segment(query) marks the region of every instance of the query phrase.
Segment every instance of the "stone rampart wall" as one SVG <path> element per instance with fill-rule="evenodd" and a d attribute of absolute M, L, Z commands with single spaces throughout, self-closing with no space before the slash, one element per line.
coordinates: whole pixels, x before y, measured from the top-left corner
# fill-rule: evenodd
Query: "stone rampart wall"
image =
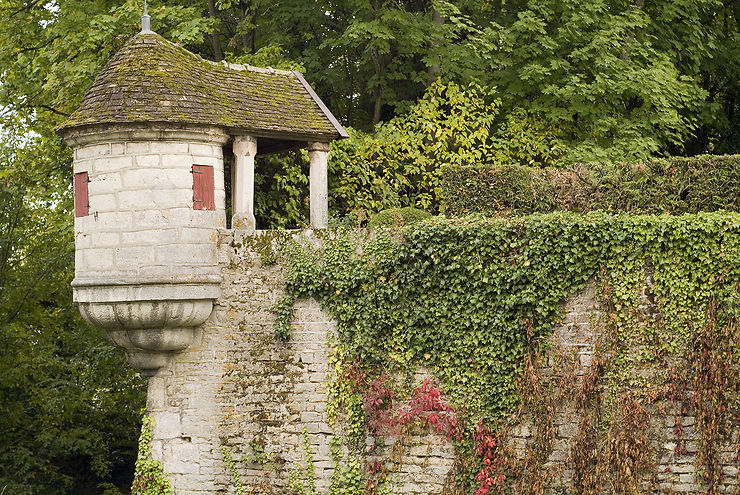
<path fill-rule="evenodd" d="M 333 434 L 326 417 L 330 338 L 334 325 L 315 301 L 299 301 L 295 307 L 291 340 L 283 343 L 274 337 L 272 307 L 281 295 L 282 273 L 280 266 L 264 266 L 256 243 L 231 232 L 221 231 L 218 253 L 223 282 L 215 310 L 192 347 L 170 359 L 169 365 L 149 381 L 148 409 L 156 421 L 152 444 L 155 458 L 160 459 L 173 484 L 175 495 L 236 494 L 232 477 L 224 461 L 222 449 L 226 446 L 234 459 L 246 493 L 290 493 L 290 478 L 299 479 L 309 453 L 312 458 L 316 477 L 316 494 L 328 494 L 334 466 L 330 443 Z M 694 466 L 697 434 L 693 428 L 694 419 L 690 407 L 686 415 L 653 414 L 648 432 L 654 454 L 656 485 L 644 485 L 644 493 L 653 493 L 657 485 L 665 493 L 701 493 Z M 577 387 L 592 365 L 603 316 L 591 286 L 566 302 L 563 322 L 554 331 L 549 361 L 541 369 L 545 381 L 557 379 L 565 355 Z M 439 436 L 424 431 L 418 436 L 405 440 L 393 465 L 391 494 L 441 494 L 454 463 L 454 448 Z M 556 494 L 574 493 L 572 447 L 577 438 L 582 417 L 569 399 L 554 403 L 553 423 L 556 433 L 553 449 L 545 466 L 547 493 Z M 722 493 L 737 493 L 737 465 L 731 445 L 722 445 L 725 477 Z M 535 438 L 536 425 L 522 424 L 512 430 L 511 443 L 523 454 Z M 682 425 L 686 452 L 676 451 L 675 421 Z M 647 293 L 643 309 L 647 315 L 655 312 Z M 390 441 L 385 454 L 394 449 Z M 734 439 L 740 434 L 740 428 L 735 428 Z M 419 382 L 426 374 L 420 369 Z"/>

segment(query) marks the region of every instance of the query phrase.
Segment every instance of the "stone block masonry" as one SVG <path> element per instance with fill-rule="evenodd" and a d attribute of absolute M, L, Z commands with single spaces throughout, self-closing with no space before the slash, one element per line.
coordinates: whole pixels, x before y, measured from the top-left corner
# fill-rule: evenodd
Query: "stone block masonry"
<path fill-rule="evenodd" d="M 282 271 L 279 266 L 263 267 L 258 253 L 237 233 L 221 231 L 218 251 L 222 277 L 221 296 L 209 321 L 201 328 L 194 344 L 188 349 L 171 357 L 168 366 L 150 379 L 147 408 L 156 421 L 152 445 L 154 457 L 161 460 L 172 482 L 175 495 L 236 493 L 219 448 L 227 445 L 239 467 L 240 478 L 248 493 L 288 493 L 290 476 L 304 466 L 307 453 L 303 444 L 304 430 L 308 435 L 309 452 L 313 460 L 317 493 L 327 493 L 334 465 L 330 452 L 330 443 L 333 433 L 326 420 L 327 396 L 326 386 L 329 379 L 329 338 L 335 326 L 315 301 L 299 301 L 295 306 L 291 341 L 283 342 L 275 339 L 273 306 L 282 294 Z M 398 464 L 404 467 L 395 478 L 396 493 L 413 494 L 440 493 L 454 461 L 453 447 L 438 436 L 425 433 L 404 446 L 404 456 Z"/>
<path fill-rule="evenodd" d="M 542 366 L 543 389 L 555 390 L 550 420 L 554 434 L 552 450 L 542 468 L 545 495 L 588 493 L 576 490 L 575 486 L 591 473 L 578 472 L 574 465 L 578 455 L 574 450 L 583 448 L 584 409 L 577 406 L 582 399 L 577 396 L 593 367 L 598 346 L 605 340 L 606 315 L 598 302 L 593 281 L 584 291 L 571 297 L 565 304 L 563 318 L 550 337 L 550 347 Z M 694 428 L 696 411 L 690 400 L 663 403 L 656 401 L 644 405 L 644 429 L 648 445 L 644 446 L 653 466 L 642 470 L 637 493 L 684 494 L 706 493 L 706 487 L 699 484 L 702 474 L 696 466 L 699 434 Z M 738 476 L 738 447 L 740 443 L 740 424 L 735 424 L 724 441 L 716 445 L 723 474 L 718 493 L 729 494 L 740 494 L 740 484 Z M 537 443 L 536 430 L 546 425 L 524 422 L 513 427 L 508 441 L 520 457 L 526 456 Z M 651 289 L 655 282 L 648 272 L 637 309 L 644 321 L 659 318 L 659 309 Z M 616 493 L 608 488 L 616 475 L 617 467 L 612 465 L 601 476 L 605 493 Z M 629 371 L 639 380 L 658 375 L 661 370 L 641 369 Z M 605 386 L 601 385 L 598 392 L 600 401 L 619 400 L 608 396 Z M 685 399 L 689 398 L 693 392 L 686 391 Z M 589 459 L 594 470 L 596 459 Z M 618 418 L 610 418 L 619 427 Z M 612 446 L 603 445 L 604 451 Z M 597 455 L 605 455 L 601 449 Z"/>
<path fill-rule="evenodd" d="M 262 265 L 260 246 L 269 241 L 269 233 L 257 232 L 254 237 L 221 229 L 218 239 L 218 263 L 222 277 L 221 294 L 210 319 L 199 329 L 194 345 L 170 358 L 168 365 L 149 381 L 148 410 L 156 422 L 152 444 L 154 457 L 162 461 L 176 495 L 236 494 L 232 479 L 219 448 L 226 445 L 235 460 L 245 493 L 274 494 L 290 493 L 289 478 L 301 475 L 309 453 L 313 460 L 317 494 L 328 494 L 334 466 L 329 445 L 334 433 L 327 422 L 327 384 L 330 379 L 328 342 L 335 325 L 314 300 L 297 301 L 293 317 L 292 338 L 287 343 L 275 339 L 273 306 L 282 295 L 282 267 Z M 690 405 L 682 415 L 651 410 L 647 431 L 654 465 L 651 483 L 642 484 L 640 493 L 702 494 L 697 479 L 695 413 Z M 555 384 L 565 368 L 571 371 L 571 387 L 576 388 L 587 376 L 597 355 L 597 345 L 602 336 L 605 318 L 592 285 L 565 302 L 562 322 L 553 331 L 549 355 L 541 362 L 543 379 Z M 422 430 L 419 434 L 403 440 L 400 457 L 393 461 L 394 473 L 389 476 L 392 494 L 443 494 L 455 460 L 454 447 L 439 436 Z M 546 476 L 544 494 L 575 494 L 573 449 L 578 441 L 582 414 L 571 397 L 555 402 L 551 420 L 555 437 L 543 472 Z M 720 446 L 724 476 L 720 493 L 738 493 L 737 455 L 729 444 Z M 523 423 L 511 429 L 509 440 L 522 456 L 535 440 L 538 425 Z M 647 317 L 653 317 L 658 311 L 649 294 L 649 281 L 639 310 Z M 383 451 L 368 460 L 382 462 L 394 449 L 393 439 L 389 439 Z M 676 425 L 681 424 L 684 449 L 677 449 Z M 422 381 L 429 372 L 420 369 L 416 381 Z M 740 426 L 736 426 L 732 437 L 737 445 Z M 308 453 L 303 445 L 304 431 L 308 439 Z"/>
<path fill-rule="evenodd" d="M 224 280 L 212 317 L 204 326 L 194 345 L 170 359 L 169 365 L 149 381 L 148 409 L 155 419 L 153 450 L 161 460 L 173 484 L 175 494 L 197 494 L 234 493 L 233 483 L 220 451 L 222 444 L 228 447 L 239 464 L 242 482 L 260 493 L 281 492 L 287 482 L 289 468 L 302 459 L 301 437 L 304 426 L 308 432 L 319 480 L 329 479 L 328 439 L 331 432 L 323 419 L 326 403 L 324 386 L 327 379 L 327 337 L 331 324 L 315 303 L 304 302 L 297 305 L 293 341 L 284 343 L 274 339 L 272 306 L 279 297 L 282 278 L 279 267 L 261 267 L 258 254 L 237 249 L 232 234 L 222 232 L 219 241 L 219 262 Z"/>
<path fill-rule="evenodd" d="M 117 279 L 143 281 L 168 277 L 187 277 L 193 274 L 217 271 L 214 246 L 218 228 L 225 228 L 223 165 L 222 144 L 229 138 L 221 131 L 192 131 L 186 134 L 153 129 L 133 131 L 113 128 L 104 133 L 82 134 L 75 150 L 74 173 L 88 172 L 89 215 L 75 218 L 76 256 L 76 275 L 78 279 Z M 194 164 L 214 166 L 216 211 L 193 210 L 193 180 L 191 169 Z"/>

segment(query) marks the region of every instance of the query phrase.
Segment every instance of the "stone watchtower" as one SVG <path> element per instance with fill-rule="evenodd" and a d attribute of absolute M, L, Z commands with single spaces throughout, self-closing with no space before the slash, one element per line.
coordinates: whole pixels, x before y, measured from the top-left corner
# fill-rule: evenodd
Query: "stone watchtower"
<path fill-rule="evenodd" d="M 74 151 L 75 221 L 75 261 L 74 297 L 84 318 L 92 324 L 106 328 L 110 341 L 123 348 L 131 365 L 150 376 L 166 363 L 169 354 L 187 348 L 193 341 L 195 328 L 207 320 L 219 295 L 221 278 L 216 258 L 217 230 L 226 227 L 223 147 L 231 140 L 235 164 L 232 171 L 233 228 L 254 231 L 254 155 L 308 147 L 310 159 L 310 219 L 312 228 L 327 227 L 327 160 L 330 141 L 348 135 L 299 72 L 209 62 L 148 30 L 148 22 L 143 22 L 144 29 L 121 48 L 97 77 L 79 107 L 57 131 Z"/>

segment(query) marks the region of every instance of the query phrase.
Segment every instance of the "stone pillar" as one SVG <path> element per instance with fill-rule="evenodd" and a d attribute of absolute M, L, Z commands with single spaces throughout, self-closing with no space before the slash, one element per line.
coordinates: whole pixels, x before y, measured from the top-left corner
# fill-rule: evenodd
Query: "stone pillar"
<path fill-rule="evenodd" d="M 233 205 L 232 228 L 253 231 L 257 228 L 254 213 L 254 162 L 257 151 L 257 141 L 253 136 L 241 135 L 235 138 L 233 146 L 235 174 L 235 179 L 232 184 L 233 192 Z"/>
<path fill-rule="evenodd" d="M 310 162 L 310 224 L 312 228 L 319 229 L 325 229 L 328 225 L 328 166 L 329 144 L 321 142 L 314 142 L 309 144 L 308 150 Z"/>

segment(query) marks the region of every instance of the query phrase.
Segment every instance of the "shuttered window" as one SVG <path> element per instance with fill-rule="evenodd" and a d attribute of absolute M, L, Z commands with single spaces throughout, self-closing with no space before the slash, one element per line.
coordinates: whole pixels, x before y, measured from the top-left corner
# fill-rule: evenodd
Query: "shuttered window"
<path fill-rule="evenodd" d="M 193 178 L 193 208 L 196 210 L 215 210 L 214 171 L 213 166 L 197 165 L 193 165 L 191 170 Z"/>
<path fill-rule="evenodd" d="M 74 174 L 74 195 L 75 217 L 83 217 L 89 215 L 89 198 L 88 185 L 89 181 L 88 172 L 81 172 Z"/>

